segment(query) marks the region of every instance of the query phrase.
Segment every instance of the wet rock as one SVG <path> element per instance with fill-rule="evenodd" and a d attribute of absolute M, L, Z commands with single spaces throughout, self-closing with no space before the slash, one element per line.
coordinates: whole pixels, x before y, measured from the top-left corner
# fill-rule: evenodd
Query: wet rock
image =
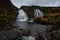
<path fill-rule="evenodd" d="M 25 36 L 29 36 L 31 32 L 30 30 L 23 30 L 25 29 L 21 30 L 21 31 L 24 37 Z"/>
<path fill-rule="evenodd" d="M 21 31 L 20 35 L 22 32 L 22 36 L 18 37 L 22 40 L 27 40 L 25 39 L 29 40 L 28 39 L 30 40 L 30 38 L 31 36 L 31 40 L 32 40 L 32 39 L 35 40 L 45 40 L 45 38 L 39 33 L 41 32 L 34 32 L 27 30 L 19 30 Z"/>
<path fill-rule="evenodd" d="M 7 40 L 22 40 L 22 38 L 23 36 L 26 36 L 26 39 L 30 39 L 31 36 L 31 40 L 34 39 L 34 40 L 45 40 L 46 36 L 44 37 L 43 34 L 45 35 L 45 33 L 44 32 L 42 33 L 38 31 L 38 32 L 35 31 L 35 32 L 29 30 L 20 29 L 20 30 L 18 29 L 17 31 L 16 29 L 4 30 L 0 32 L 0 36 L 2 37 L 0 39 L 3 38 Z M 25 37 L 24 37 L 25 38 Z M 24 40 L 24 39 L 23 39 Z"/>
<path fill-rule="evenodd" d="M 51 35 L 53 39 L 58 40 L 60 40 L 60 28 L 59 30 L 53 31 L 52 31 Z"/>
<path fill-rule="evenodd" d="M 0 39 L 5 39 L 5 40 L 8 39 L 8 40 L 11 40 L 14 39 L 17 36 L 17 32 L 13 30 L 4 30 L 4 31 L 3 30 L 2 31 L 0 31 L 0 36 L 2 37 Z M 6 39 L 5 38 L 6 38 Z"/>

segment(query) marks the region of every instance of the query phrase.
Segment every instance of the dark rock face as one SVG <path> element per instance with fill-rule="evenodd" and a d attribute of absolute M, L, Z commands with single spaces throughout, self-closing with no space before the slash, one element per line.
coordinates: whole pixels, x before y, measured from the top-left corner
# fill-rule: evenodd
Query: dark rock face
<path fill-rule="evenodd" d="M 13 30 L 9 30 L 8 32 L 7 30 L 5 31 L 0 32 L 0 40 L 10 40 L 14 39 L 17 35 L 17 32 Z"/>
<path fill-rule="evenodd" d="M 18 12 L 18 8 L 17 8 L 12 4 L 10 0 L 0 0 L 0 26 L 5 26 L 9 25 L 10 22 L 16 20 L 18 14 L 17 10 Z"/>

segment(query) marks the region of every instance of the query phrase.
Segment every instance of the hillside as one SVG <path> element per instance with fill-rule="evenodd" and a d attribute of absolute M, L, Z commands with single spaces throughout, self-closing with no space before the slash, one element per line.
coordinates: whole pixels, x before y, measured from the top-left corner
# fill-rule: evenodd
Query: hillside
<path fill-rule="evenodd" d="M 17 10 L 18 12 L 18 8 L 13 5 L 10 0 L 0 0 L 0 26 L 6 26 L 10 24 L 8 23 L 12 23 L 10 22 L 16 20 L 18 14 Z"/>

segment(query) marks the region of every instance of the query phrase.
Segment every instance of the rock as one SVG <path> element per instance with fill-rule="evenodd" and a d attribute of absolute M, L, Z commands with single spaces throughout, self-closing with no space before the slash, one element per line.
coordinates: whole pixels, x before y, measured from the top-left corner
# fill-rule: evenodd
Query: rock
<path fill-rule="evenodd" d="M 0 33 L 0 40 L 8 40 L 8 39 L 5 35 Z"/>
<path fill-rule="evenodd" d="M 60 39 L 60 30 L 53 32 L 53 35 L 58 39 Z"/>
<path fill-rule="evenodd" d="M 2 31 L 0 31 L 0 39 L 5 40 L 6 39 L 6 40 L 24 40 L 26 36 L 26 39 L 31 39 L 31 40 L 34 39 L 34 40 L 44 40 L 45 38 L 43 37 L 43 34 L 41 35 L 41 32 L 33 32 L 29 30 L 23 30 L 23 29 L 20 29 L 19 31 L 18 30 L 13 30 L 12 28 L 11 30 L 2 30 Z M 23 37 L 24 37 L 24 38 Z M 23 38 L 23 39 L 22 39 Z"/>
<path fill-rule="evenodd" d="M 59 30 L 55 30 L 49 33 L 51 36 L 52 40 L 60 40 L 60 28 Z"/>
<path fill-rule="evenodd" d="M 0 39 L 6 38 L 3 40 L 7 39 L 8 40 L 19 40 L 23 35 L 22 36 L 22 31 L 18 31 L 15 29 L 12 29 L 8 30 L 1 30 L 0 32 L 0 36 L 1 38 Z"/>
<path fill-rule="evenodd" d="M 0 31 L 0 34 L 1 38 L 0 39 L 7 38 L 5 39 L 11 40 L 15 38 L 16 38 L 17 34 L 17 32 L 13 30 L 5 30 L 3 31 L 4 30 Z"/>

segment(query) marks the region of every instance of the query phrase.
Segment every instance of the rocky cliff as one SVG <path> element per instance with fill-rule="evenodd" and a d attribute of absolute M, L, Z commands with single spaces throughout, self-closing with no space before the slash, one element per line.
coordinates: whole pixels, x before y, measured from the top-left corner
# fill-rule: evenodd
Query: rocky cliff
<path fill-rule="evenodd" d="M 9 25 L 10 22 L 16 20 L 18 14 L 17 10 L 18 12 L 18 8 L 13 5 L 10 0 L 0 0 L 0 26 L 5 26 Z"/>

